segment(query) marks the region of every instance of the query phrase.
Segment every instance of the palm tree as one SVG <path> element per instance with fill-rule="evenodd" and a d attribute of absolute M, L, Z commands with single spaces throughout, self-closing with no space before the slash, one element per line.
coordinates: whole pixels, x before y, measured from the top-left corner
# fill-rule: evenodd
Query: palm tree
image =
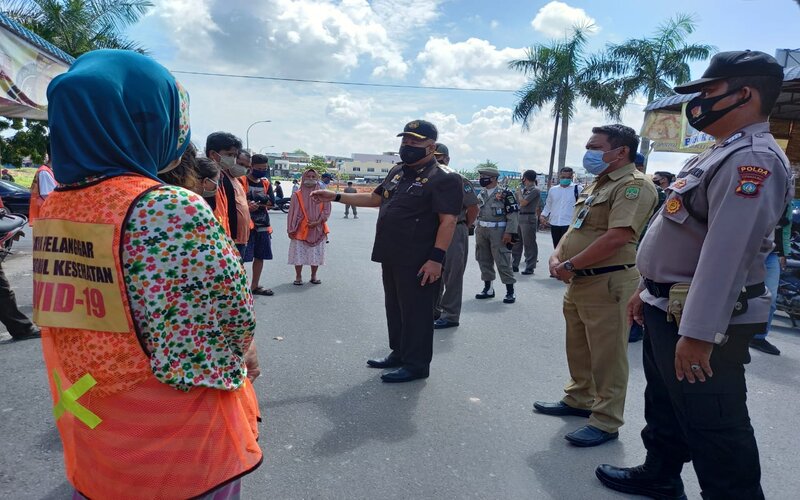
<path fill-rule="evenodd" d="M 558 164 L 559 169 L 565 166 L 569 126 L 579 100 L 586 100 L 593 107 L 602 109 L 612 118 L 618 118 L 622 107 L 619 100 L 616 84 L 613 80 L 605 81 L 598 78 L 600 66 L 604 59 L 598 56 L 588 56 L 584 54 L 588 34 L 595 28 L 590 24 L 574 27 L 571 33 L 563 39 L 533 46 L 527 50 L 526 59 L 514 60 L 509 63 L 510 68 L 522 72 L 530 78 L 527 84 L 517 93 L 519 100 L 513 112 L 513 120 L 522 122 L 523 129 L 529 129 L 533 113 L 552 102 L 552 112 L 555 122 L 548 177 L 552 180 L 556 141 L 560 125 L 560 136 Z"/>
<path fill-rule="evenodd" d="M 604 74 L 618 78 L 621 91 L 621 99 L 624 103 L 635 94 L 641 94 L 647 97 L 648 104 L 657 99 L 674 94 L 673 87 L 691 80 L 689 62 L 705 60 L 716 50 L 713 46 L 705 44 L 686 44 L 686 38 L 695 31 L 696 26 L 692 16 L 678 13 L 676 16 L 661 24 L 652 37 L 628 40 L 619 45 L 610 45 L 607 50 L 609 59 L 604 66 Z M 642 138 L 640 152 L 647 156 L 650 145 L 649 139 Z"/>
<path fill-rule="evenodd" d="M 77 57 L 92 50 L 108 48 L 133 50 L 144 52 L 143 48 L 137 43 L 127 39 L 121 33 L 129 26 L 136 23 L 154 4 L 149 0 L 0 0 L 0 11 L 71 55 Z"/>

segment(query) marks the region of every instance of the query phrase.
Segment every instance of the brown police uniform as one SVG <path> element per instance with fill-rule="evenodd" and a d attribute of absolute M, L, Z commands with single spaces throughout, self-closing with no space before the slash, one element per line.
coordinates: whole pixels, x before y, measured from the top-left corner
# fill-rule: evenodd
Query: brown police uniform
<path fill-rule="evenodd" d="M 578 270 L 564 296 L 563 309 L 566 322 L 566 351 L 571 378 L 565 389 L 564 403 L 572 407 L 592 410 L 589 424 L 605 432 L 615 432 L 622 424 L 628 377 L 627 339 L 628 331 L 625 308 L 638 283 L 639 275 L 635 268 L 636 248 L 641 231 L 652 214 L 657 202 L 657 195 L 654 185 L 632 163 L 599 178 L 581 193 L 576 203 L 573 222 L 561 242 L 560 260 L 565 261 L 577 255 L 611 228 L 631 228 L 634 233 L 629 242 L 614 255 L 586 270 Z"/>
<path fill-rule="evenodd" d="M 765 331 L 771 300 L 764 286 L 765 260 L 773 247 L 774 228 L 791 198 L 789 162 L 769 131 L 767 122 L 748 126 L 688 162 L 667 191 L 667 198 L 641 243 L 636 263 L 643 277 L 645 309 L 644 367 L 646 376 L 645 413 L 647 425 L 641 434 L 650 460 L 657 460 L 666 474 L 679 475 L 684 462 L 692 460 L 705 498 L 761 498 L 759 454 L 747 411 L 744 366 L 750 360 L 748 345 L 754 334 Z M 674 359 L 677 342 L 683 335 L 715 344 L 710 361 L 714 376 L 701 383 L 678 382 L 675 375 Z M 670 286 L 676 283 L 691 283 L 681 313 L 680 326 L 667 318 Z"/>

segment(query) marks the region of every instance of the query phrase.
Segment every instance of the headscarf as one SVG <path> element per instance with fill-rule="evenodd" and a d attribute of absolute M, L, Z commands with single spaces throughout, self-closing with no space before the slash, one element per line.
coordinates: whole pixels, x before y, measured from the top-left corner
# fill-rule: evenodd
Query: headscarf
<path fill-rule="evenodd" d="M 47 96 L 53 171 L 58 182 L 64 184 L 72 184 L 100 176 L 110 177 L 130 173 L 140 174 L 158 180 L 158 173 L 183 154 L 190 142 L 189 111 L 189 96 L 167 69 L 152 59 L 132 51 L 112 50 L 98 50 L 86 54 L 77 59 L 68 72 L 54 78 L 48 87 Z"/>
<path fill-rule="evenodd" d="M 311 193 L 320 188 L 316 185 L 310 188 L 305 186 L 303 182 L 311 172 L 317 173 L 315 169 L 307 169 L 303 174 L 300 184 L 300 189 L 293 194 L 293 197 L 299 197 L 302 201 L 303 207 L 309 222 L 322 219 L 326 221 L 330 215 L 331 207 L 330 202 L 319 203 L 314 201 L 311 197 Z M 298 204 L 293 201 L 290 205 L 290 210 L 287 216 L 287 232 L 292 233 L 297 231 L 301 222 L 304 218 L 303 213 Z M 323 225 L 321 224 L 313 228 L 309 228 L 306 243 L 313 246 L 325 241 L 326 237 Z"/>

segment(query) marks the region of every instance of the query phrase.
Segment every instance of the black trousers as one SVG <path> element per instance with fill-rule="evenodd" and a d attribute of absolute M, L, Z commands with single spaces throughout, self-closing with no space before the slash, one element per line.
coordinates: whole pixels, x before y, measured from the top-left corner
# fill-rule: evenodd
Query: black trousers
<path fill-rule="evenodd" d="M 415 372 L 428 373 L 432 355 L 434 310 L 439 293 L 441 279 L 425 286 L 420 286 L 421 278 L 416 277 L 420 267 L 403 265 L 382 264 L 382 272 L 385 295 L 385 303 L 389 337 L 389 344 L 392 351 L 391 356 L 400 358 L 405 368 Z"/>
<path fill-rule="evenodd" d="M 551 225 L 550 229 L 551 231 L 551 235 L 554 247 L 555 248 L 569 228 L 569 226 L 557 226 Z"/>
<path fill-rule="evenodd" d="M 713 376 L 702 383 L 689 384 L 686 380 L 679 382 L 675 376 L 674 361 L 676 347 L 679 337 L 675 323 L 667 321 L 666 312 L 646 304 L 644 309 L 645 331 L 643 350 L 643 363 L 647 384 L 645 392 L 645 413 L 646 425 L 641 434 L 649 459 L 661 464 L 664 474 L 672 476 L 680 474 L 683 464 L 691 460 L 697 474 L 704 499 L 764 499 L 760 483 L 761 474 L 758 451 L 746 404 L 746 388 L 744 364 L 750 361 L 748 346 L 750 340 L 757 331 L 765 331 L 766 325 L 738 325 L 729 327 L 729 341 L 723 346 L 715 345 L 710 361 Z"/>
<path fill-rule="evenodd" d="M 3 271 L 2 266 L 0 266 L 0 320 L 8 330 L 12 337 L 18 337 L 26 335 L 30 333 L 34 326 L 30 319 L 23 314 L 18 308 L 15 295 L 11 288 L 10 284 Z"/>

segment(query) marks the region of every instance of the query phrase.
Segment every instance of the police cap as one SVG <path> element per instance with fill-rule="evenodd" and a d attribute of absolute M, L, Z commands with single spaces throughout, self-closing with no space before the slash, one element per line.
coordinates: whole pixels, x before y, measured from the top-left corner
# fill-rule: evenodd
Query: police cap
<path fill-rule="evenodd" d="M 438 130 L 432 123 L 422 120 L 415 120 L 406 124 L 403 131 L 396 136 L 399 137 L 407 135 L 420 139 L 430 139 L 436 141 L 438 137 Z"/>
<path fill-rule="evenodd" d="M 448 147 L 444 144 L 440 143 L 436 143 L 435 156 L 449 156 L 449 152 Z"/>
<path fill-rule="evenodd" d="M 494 167 L 485 167 L 478 169 L 478 173 L 488 177 L 499 177 L 500 174 L 498 169 Z"/>
<path fill-rule="evenodd" d="M 783 67 L 771 56 L 763 52 L 746 50 L 747 51 L 735 51 L 721 52 L 714 55 L 701 78 L 675 87 L 675 91 L 680 94 L 689 94 L 698 92 L 703 85 L 709 82 L 730 78 L 752 76 L 771 76 L 783 78 L 784 74 Z"/>

